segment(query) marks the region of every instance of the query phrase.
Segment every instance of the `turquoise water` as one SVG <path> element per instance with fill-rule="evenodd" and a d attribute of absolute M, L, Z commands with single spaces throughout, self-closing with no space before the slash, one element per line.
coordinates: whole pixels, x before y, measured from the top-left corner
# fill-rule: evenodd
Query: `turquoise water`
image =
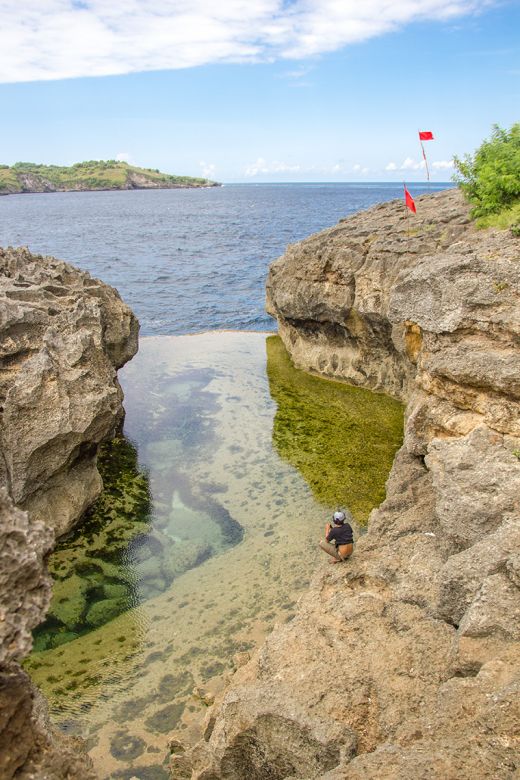
<path fill-rule="evenodd" d="M 189 744 L 199 740 L 208 698 L 221 692 L 239 664 L 245 662 L 277 622 L 289 621 L 321 557 L 317 544 L 332 507 L 319 503 L 300 471 L 280 454 L 272 439 L 275 415 L 281 411 L 270 394 L 265 333 L 215 332 L 196 336 L 143 338 L 138 355 L 120 372 L 127 412 L 123 440 L 106 454 L 112 474 L 108 493 L 90 518 L 85 530 L 68 538 L 55 553 L 52 566 L 57 575 L 51 621 L 38 633 L 39 652 L 33 652 L 26 666 L 48 700 L 53 721 L 63 731 L 85 737 L 100 778 L 166 777 L 167 740 L 174 736 Z M 306 394 L 305 417 L 319 419 L 330 387 L 335 404 L 344 403 L 345 414 L 353 414 L 349 387 L 342 386 L 343 401 L 338 397 L 337 384 L 318 379 L 324 389 L 314 397 Z M 307 377 L 284 361 L 276 383 L 280 405 L 307 387 Z M 365 391 L 372 404 L 388 400 Z M 279 350 L 270 351 L 270 361 L 278 360 Z M 388 440 L 389 453 L 397 444 Z"/>

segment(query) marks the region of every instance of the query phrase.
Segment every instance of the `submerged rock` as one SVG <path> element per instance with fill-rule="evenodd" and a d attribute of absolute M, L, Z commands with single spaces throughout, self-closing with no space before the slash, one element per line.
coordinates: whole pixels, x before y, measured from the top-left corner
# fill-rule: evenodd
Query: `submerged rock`
<path fill-rule="evenodd" d="M 407 401 L 405 437 L 387 483 L 386 500 L 370 514 L 368 531 L 345 566 L 321 566 L 291 622 L 277 628 L 250 662 L 236 671 L 233 683 L 209 713 L 205 740 L 182 759 L 198 780 L 321 778 L 325 780 L 446 780 L 510 780 L 519 772 L 518 731 L 520 724 L 520 556 L 520 389 L 518 369 L 520 354 L 520 255 L 518 241 L 505 232 L 476 230 L 468 218 L 468 208 L 455 190 L 417 200 L 417 219 L 407 218 L 402 203 L 382 204 L 291 247 L 271 268 L 267 284 L 267 309 L 277 318 L 280 334 L 297 367 L 384 392 Z"/>

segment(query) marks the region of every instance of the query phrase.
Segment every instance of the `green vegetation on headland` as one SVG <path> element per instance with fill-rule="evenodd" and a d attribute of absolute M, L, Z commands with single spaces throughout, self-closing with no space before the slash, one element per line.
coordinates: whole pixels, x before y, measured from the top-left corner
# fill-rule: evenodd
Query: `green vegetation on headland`
<path fill-rule="evenodd" d="M 316 499 L 329 507 L 347 507 L 359 523 L 365 524 L 372 509 L 385 499 L 385 486 L 396 452 L 403 440 L 403 407 L 397 400 L 364 389 L 326 379 L 295 369 L 280 338 L 273 335 L 267 339 L 267 370 L 271 395 L 278 405 L 273 427 L 273 442 L 280 456 L 296 467 L 308 483 Z"/>
<path fill-rule="evenodd" d="M 478 227 L 489 227 L 510 228 L 515 235 L 520 235 L 520 123 L 515 123 L 508 132 L 495 124 L 490 139 L 485 140 L 473 155 L 466 154 L 462 160 L 455 156 L 454 161 L 457 172 L 454 178 L 473 207 L 471 214 L 477 221 Z"/>
<path fill-rule="evenodd" d="M 69 167 L 19 162 L 12 166 L 0 165 L 0 194 L 105 190 L 195 188 L 219 186 L 218 183 L 202 178 L 165 174 L 156 169 L 138 168 L 127 163 L 113 160 L 105 161 L 92 160 L 75 164 Z"/>

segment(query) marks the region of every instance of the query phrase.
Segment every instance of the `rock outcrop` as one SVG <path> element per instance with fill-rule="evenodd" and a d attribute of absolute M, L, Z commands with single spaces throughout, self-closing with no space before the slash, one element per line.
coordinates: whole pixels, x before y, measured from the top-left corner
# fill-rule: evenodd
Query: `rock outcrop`
<path fill-rule="evenodd" d="M 55 259 L 32 255 L 25 249 L 0 250 L 0 718 L 0 777 L 33 780 L 94 780 L 91 764 L 78 743 L 54 732 L 48 718 L 45 702 L 19 664 L 32 648 L 31 630 L 44 619 L 50 600 L 50 580 L 46 572 L 45 557 L 53 547 L 55 535 L 66 532 L 98 495 L 102 485 L 96 466 L 97 445 L 112 434 L 123 418 L 122 394 L 115 371 L 137 351 L 138 322 L 115 290 L 73 267 Z"/>
<path fill-rule="evenodd" d="M 67 531 L 99 494 L 102 482 L 95 465 L 98 444 L 111 435 L 123 418 L 122 393 L 115 371 L 137 352 L 138 322 L 116 291 L 82 271 L 55 259 L 32 255 L 25 249 L 0 250 L 0 463 L 0 485 L 4 485 L 16 505 L 29 511 L 32 518 L 51 525 L 58 535 Z"/>
<path fill-rule="evenodd" d="M 457 190 L 417 199 L 418 218 L 406 217 L 402 204 L 394 202 L 375 207 L 288 249 L 287 254 L 272 265 L 267 286 L 268 309 L 277 319 L 281 335 L 297 366 L 407 400 L 405 437 L 390 474 L 385 502 L 371 514 L 368 528 L 348 564 L 320 567 L 293 621 L 276 629 L 258 654 L 235 675 L 233 684 L 209 714 L 205 739 L 191 754 L 173 758 L 174 776 L 213 780 L 280 780 L 284 778 L 373 780 L 512 780 L 520 769 L 520 406 L 520 243 L 510 235 L 496 231 L 477 232 L 468 219 L 468 210 Z"/>
<path fill-rule="evenodd" d="M 49 721 L 45 702 L 19 664 L 30 651 L 32 644 L 31 630 L 43 620 L 50 601 L 51 585 L 44 563 L 45 556 L 52 549 L 54 533 L 42 522 L 32 520 L 29 515 L 14 506 L 5 489 L 1 487 L 0 492 L 0 776 L 8 780 L 14 777 L 25 780 L 66 780 L 73 777 L 78 780 L 94 780 L 90 762 L 79 745 L 54 731 Z"/>

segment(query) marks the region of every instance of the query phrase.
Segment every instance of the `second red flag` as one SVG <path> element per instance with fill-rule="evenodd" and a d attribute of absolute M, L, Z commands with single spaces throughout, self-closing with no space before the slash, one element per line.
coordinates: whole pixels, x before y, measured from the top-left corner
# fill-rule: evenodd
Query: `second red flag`
<path fill-rule="evenodd" d="M 404 189 L 405 205 L 414 213 L 416 213 L 416 206 L 414 200 L 409 192 L 406 187 L 406 185 L 404 185 Z"/>

